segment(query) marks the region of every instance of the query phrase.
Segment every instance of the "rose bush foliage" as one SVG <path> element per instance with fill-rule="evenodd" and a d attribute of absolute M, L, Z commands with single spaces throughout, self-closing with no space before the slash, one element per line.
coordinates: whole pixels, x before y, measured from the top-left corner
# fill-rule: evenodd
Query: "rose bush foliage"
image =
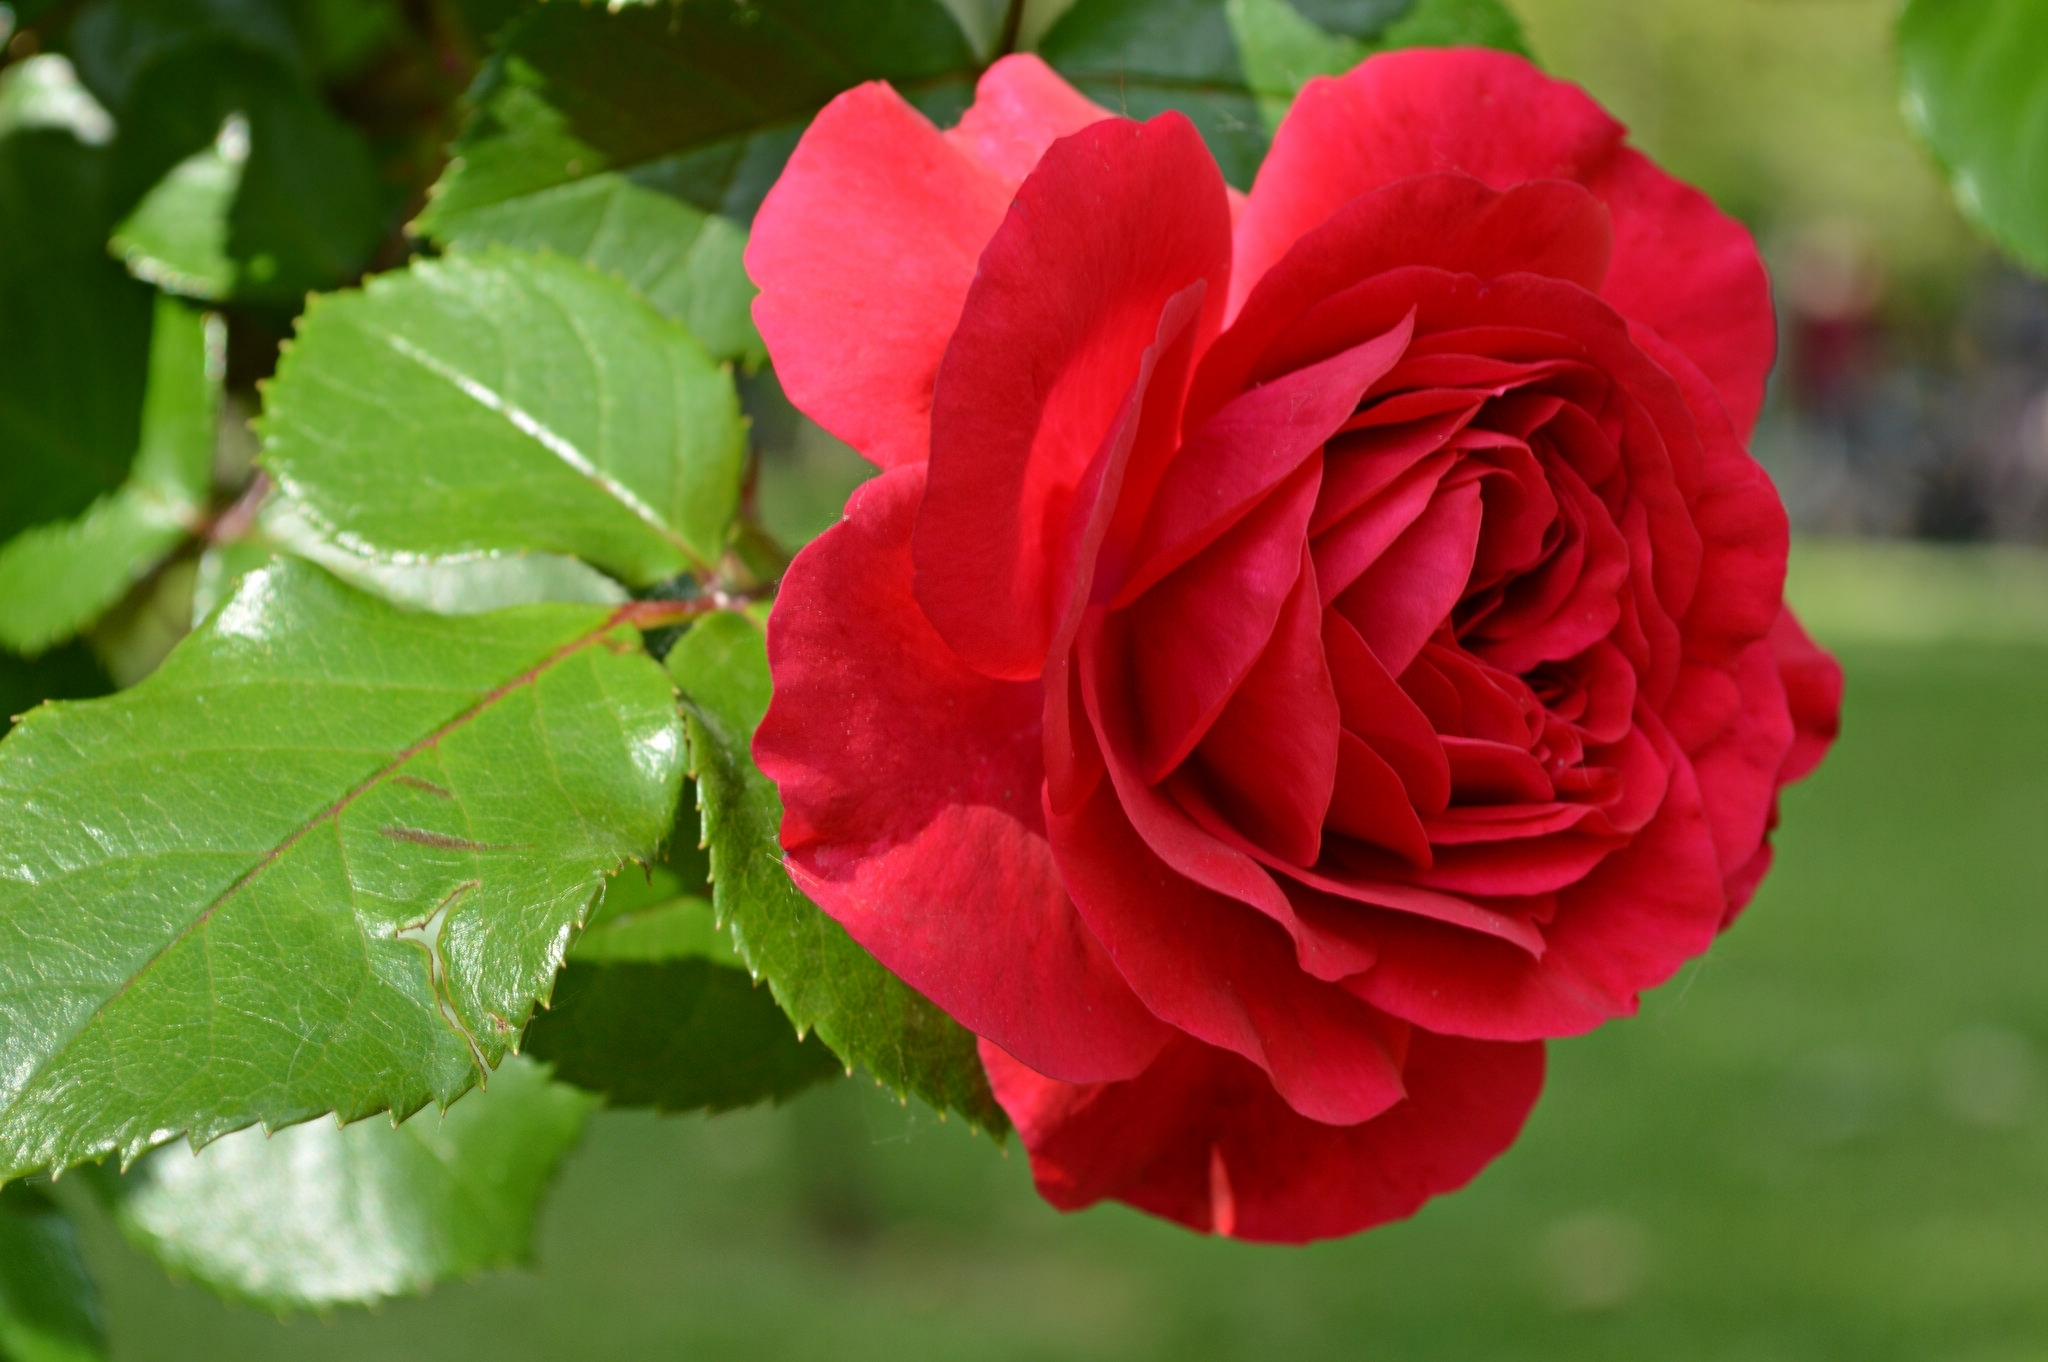
<path fill-rule="evenodd" d="M 883 470 L 790 568 L 769 628 L 775 696 L 754 751 L 786 803 L 782 839 L 795 882 L 885 964 L 972 1029 L 1046 1197 L 1065 1208 L 1114 1197 L 1195 1227 L 1255 1239 L 1300 1240 L 1360 1230 L 1467 1181 L 1514 1138 L 1541 1087 L 1543 1043 L 1622 1015 L 1728 925 L 1765 873 L 1778 789 L 1817 763 L 1835 729 L 1840 674 L 1781 604 L 1788 530 L 1777 495 L 1745 448 L 1774 351 L 1768 282 L 1747 232 L 1624 143 L 1624 130 L 1581 92 L 1498 52 L 1389 53 L 1302 91 L 1249 195 L 1235 195 L 1184 118 L 1114 119 L 1029 56 L 997 63 L 959 126 L 941 133 L 884 84 L 848 91 L 816 120 L 760 213 L 748 254 L 757 323 L 791 399 Z"/>

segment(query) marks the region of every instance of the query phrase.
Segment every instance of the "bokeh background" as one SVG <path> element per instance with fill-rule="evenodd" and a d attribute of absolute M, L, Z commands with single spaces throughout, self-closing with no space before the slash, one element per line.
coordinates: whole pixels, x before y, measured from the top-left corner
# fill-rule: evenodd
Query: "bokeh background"
<path fill-rule="evenodd" d="M 1754 226 L 1777 281 L 1786 348 L 1758 445 L 1800 528 L 1790 594 L 1849 675 L 1843 742 L 1816 778 L 1787 796 L 1778 868 L 1735 931 L 1622 1023 L 1552 1048 L 1552 1080 L 1523 1140 L 1470 1188 L 1402 1224 L 1347 1241 L 1291 1251 L 1204 1240 L 1113 1206 L 1065 1218 L 1036 1201 L 1024 1159 L 856 1080 L 815 1091 L 786 1107 L 704 1119 L 600 1115 L 544 1212 L 532 1269 L 455 1285 L 375 1312 L 277 1321 L 166 1279 L 75 1195 L 122 1359 L 350 1359 L 955 1358 L 1822 1359 L 2011 1362 L 2048 1357 L 2048 733 L 2048 566 L 2033 545 L 2048 532 L 2048 288 L 2007 267 L 1964 226 L 1898 114 L 1888 0 L 1515 0 L 1539 56 L 1628 120 L 1642 146 Z M 760 493 L 773 528 L 799 539 L 830 522 L 860 466 L 756 382 L 748 399 L 772 458 Z"/>

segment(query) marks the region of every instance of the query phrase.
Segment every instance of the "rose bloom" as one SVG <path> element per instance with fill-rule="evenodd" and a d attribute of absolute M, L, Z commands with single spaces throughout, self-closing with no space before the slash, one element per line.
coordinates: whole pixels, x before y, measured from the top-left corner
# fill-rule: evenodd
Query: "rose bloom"
<path fill-rule="evenodd" d="M 816 118 L 759 214 L 747 255 L 758 325 L 792 402 L 884 470 L 790 567 L 768 630 L 775 695 L 753 751 L 786 802 L 782 841 L 794 882 L 889 968 L 971 1029 L 1045 1198 L 1066 1209 L 1111 1197 L 1213 1233 L 1291 1242 L 1358 1231 L 1465 1183 L 1516 1136 L 1541 1087 L 1544 1040 L 1622 1016 L 1730 923 L 1767 868 L 1778 788 L 1816 765 L 1835 729 L 1841 679 L 1782 604 L 1788 526 L 1772 485 L 1745 449 L 1774 352 L 1767 279 L 1748 233 L 1637 152 L 1587 95 L 1499 52 L 1421 49 L 1384 55 L 1302 90 L 1248 196 L 1235 195 L 1186 118 L 1114 119 L 1029 56 L 994 65 L 959 127 L 941 133 L 884 84 L 849 90 Z"/>

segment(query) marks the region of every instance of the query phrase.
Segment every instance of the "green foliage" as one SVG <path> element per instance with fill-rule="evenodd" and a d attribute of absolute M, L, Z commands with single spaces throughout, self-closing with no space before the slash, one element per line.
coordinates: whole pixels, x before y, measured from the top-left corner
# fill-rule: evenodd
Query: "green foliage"
<path fill-rule="evenodd" d="M 392 0 L 92 0 L 70 25 L 69 45 L 85 83 L 112 113 L 119 132 L 112 148 L 108 207 L 122 219 L 114 234 L 114 247 L 136 275 L 167 289 L 197 298 L 295 302 L 307 289 L 333 287 L 358 273 L 394 218 L 398 200 L 380 179 L 368 140 L 328 109 L 318 82 L 350 69 L 401 22 Z"/>
<path fill-rule="evenodd" d="M 680 733 L 669 681 L 644 653 L 626 610 L 553 604 L 457 618 L 408 614 L 347 588 L 310 566 L 287 562 L 245 577 L 231 598 L 144 683 L 113 698 L 37 709 L 0 746 L 0 991 L 0 1178 L 117 1153 L 125 1160 L 182 1131 L 200 1143 L 257 1121 L 272 1129 L 332 1111 L 347 1119 L 453 1101 L 503 1056 L 552 977 L 604 877 L 628 857 L 645 857 L 668 830 L 681 778 Z"/>
<path fill-rule="evenodd" d="M 83 143 L 68 129 L 31 122 L 0 134 L 0 296 L 0 470 L 7 492 L 0 500 L 0 543 L 29 526 L 77 514 L 125 481 L 136 450 L 150 342 L 151 291 L 130 278 L 106 253 L 105 148 Z"/>
<path fill-rule="evenodd" d="M 435 1283 L 527 1261 L 539 1203 L 559 1162 L 579 1137 L 596 1101 L 548 1078 L 543 1068 L 514 1056 L 491 1074 L 487 1088 L 443 1113 L 424 1111 L 397 1125 L 374 1119 L 344 1127 L 317 1120 L 268 1134 L 253 1130 L 232 1134 L 197 1152 L 174 1146 L 158 1149 L 123 1177 L 101 1179 L 125 1235 L 175 1273 L 197 1279 L 222 1295 L 278 1311 L 329 1308 L 418 1292 Z"/>
<path fill-rule="evenodd" d="M 1231 183 L 1247 188 L 1267 147 L 1272 129 L 1300 86 L 1313 76 L 1341 73 L 1376 51 L 1409 46 L 1482 45 L 1527 51 L 1517 23 L 1500 0 L 1324 0 L 1296 5 L 1285 0 L 1079 0 L 1060 17 L 1038 44 L 1039 53 L 1083 91 L 1111 110 L 1141 119 L 1175 108 L 1195 122 Z"/>
<path fill-rule="evenodd" d="M 414 228 L 443 246 L 474 248 L 494 243 L 555 251 L 622 278 L 662 313 L 684 324 L 716 356 L 758 367 L 767 356 L 748 312 L 754 291 L 740 264 L 745 232 L 729 217 L 705 211 L 622 172 L 597 170 L 604 158 L 567 131 L 564 118 L 545 103 L 525 62 L 513 62 L 510 73 L 476 118 L 460 154 Z"/>
<path fill-rule="evenodd" d="M 624 278 L 666 314 L 684 322 L 716 355 L 756 366 L 766 358 L 747 311 L 754 291 L 740 264 L 746 226 L 810 118 L 839 92 L 866 79 L 888 79 L 941 121 L 951 121 L 970 99 L 976 58 L 939 0 L 886 0 L 856 7 L 839 0 L 763 0 L 737 8 L 726 0 L 679 0 L 675 3 L 602 7 L 559 2 L 527 10 L 504 31 L 451 165 L 414 228 L 440 244 L 472 247 L 490 242 L 554 249 Z"/>
<path fill-rule="evenodd" d="M 283 490 L 346 546 L 359 552 L 440 556 L 530 550 L 577 555 L 633 583 L 649 584 L 720 558 L 738 500 L 745 431 L 731 379 L 681 326 L 662 317 L 619 283 L 565 258 L 497 249 L 419 264 L 369 281 L 363 290 L 316 299 L 265 398 L 265 462 Z"/>
<path fill-rule="evenodd" d="M 196 530 L 209 505 L 219 389 L 221 327 L 174 301 L 160 297 L 156 305 L 139 447 L 129 479 L 118 490 L 97 500 L 80 518 L 29 529 L 0 548 L 0 643 L 30 655 L 68 638 L 100 616 Z"/>
<path fill-rule="evenodd" d="M 102 1362 L 106 1358 L 105 1327 L 98 1293 L 82 1261 L 71 1224 L 42 1192 L 21 1183 L 0 1189 L 0 1354 L 14 1362 Z"/>
<path fill-rule="evenodd" d="M 970 100 L 975 62 L 954 20 L 936 0 L 757 0 L 739 7 L 727 0 L 676 0 L 660 4 L 607 7 L 556 2 L 532 8 L 499 37 L 500 65 L 486 76 L 485 112 L 456 146 L 466 168 L 492 139 L 522 132 L 492 118 L 491 79 L 513 81 L 533 87 L 561 119 L 556 136 L 569 135 L 595 155 L 572 162 L 521 161 L 526 193 L 610 169 L 706 212 L 748 222 L 810 118 L 839 92 L 865 80 L 887 79 L 933 116 L 949 122 Z M 441 192 L 468 207 L 477 202 L 459 169 Z M 510 181 L 498 167 L 490 194 L 503 195 Z"/>
<path fill-rule="evenodd" d="M 936 1107 L 959 1112 L 974 1125 L 1002 1135 L 1009 1123 L 989 1090 L 971 1034 L 884 968 L 795 888 L 782 864 L 778 837 L 782 811 L 777 791 L 751 761 L 750 740 L 766 710 L 770 691 L 764 639 L 758 625 L 737 614 L 719 612 L 696 624 L 669 653 L 668 665 L 683 693 L 693 774 L 698 783 L 716 912 L 752 973 L 769 981 L 776 1000 L 801 1032 L 814 1031 L 848 1065 L 860 1064 L 895 1092 L 913 1091 Z"/>
<path fill-rule="evenodd" d="M 1948 175 L 1957 201 L 1968 217 L 2035 272 L 2048 274 L 2048 57 L 2048 7 L 2035 0 L 1911 0 L 1900 16 L 1898 29 L 1905 111 Z"/>
<path fill-rule="evenodd" d="M 604 1095 L 612 1105 L 654 1108 L 665 1112 L 718 1111 L 784 1098 L 842 1073 L 840 1060 L 814 1035 L 800 1040 L 771 995 L 744 972 L 701 957 L 681 956 L 655 960 L 615 960 L 594 964 L 574 956 L 557 983 L 550 1009 L 533 1018 L 526 1040 L 528 1053 L 552 1063 L 559 1079 Z M 710 905 L 701 903 L 695 910 L 710 927 Z"/>
<path fill-rule="evenodd" d="M 103 668 L 84 644 L 75 642 L 31 659 L 0 649 L 0 737 L 10 730 L 16 718 L 47 698 L 86 698 L 104 693 L 113 687 Z"/>

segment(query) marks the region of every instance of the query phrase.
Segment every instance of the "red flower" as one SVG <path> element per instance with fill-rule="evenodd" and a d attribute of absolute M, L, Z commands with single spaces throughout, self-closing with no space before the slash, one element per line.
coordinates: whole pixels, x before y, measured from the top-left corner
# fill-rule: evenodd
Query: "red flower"
<path fill-rule="evenodd" d="M 769 630 L 775 697 L 754 752 L 786 801 L 782 838 L 795 881 L 886 965 L 974 1030 L 1047 1199 L 1069 1208 L 1111 1196 L 1196 1227 L 1255 1239 L 1310 1240 L 1398 1217 L 1467 1180 L 1514 1138 L 1541 1085 L 1542 1041 L 1622 1016 L 1729 922 L 1764 872 L 1777 789 L 1816 764 L 1835 728 L 1840 674 L 1781 606 L 1787 526 L 1767 477 L 1745 451 L 1774 349 L 1767 281 L 1748 234 L 1639 154 L 1585 94 L 1491 51 L 1390 53 L 1302 91 L 1247 199 L 1233 197 L 1186 119 L 1114 120 L 1029 57 L 998 63 L 960 126 L 942 135 L 882 84 L 851 90 L 818 116 L 759 215 L 748 255 L 758 324 L 793 401 L 885 470 L 791 567 Z"/>

